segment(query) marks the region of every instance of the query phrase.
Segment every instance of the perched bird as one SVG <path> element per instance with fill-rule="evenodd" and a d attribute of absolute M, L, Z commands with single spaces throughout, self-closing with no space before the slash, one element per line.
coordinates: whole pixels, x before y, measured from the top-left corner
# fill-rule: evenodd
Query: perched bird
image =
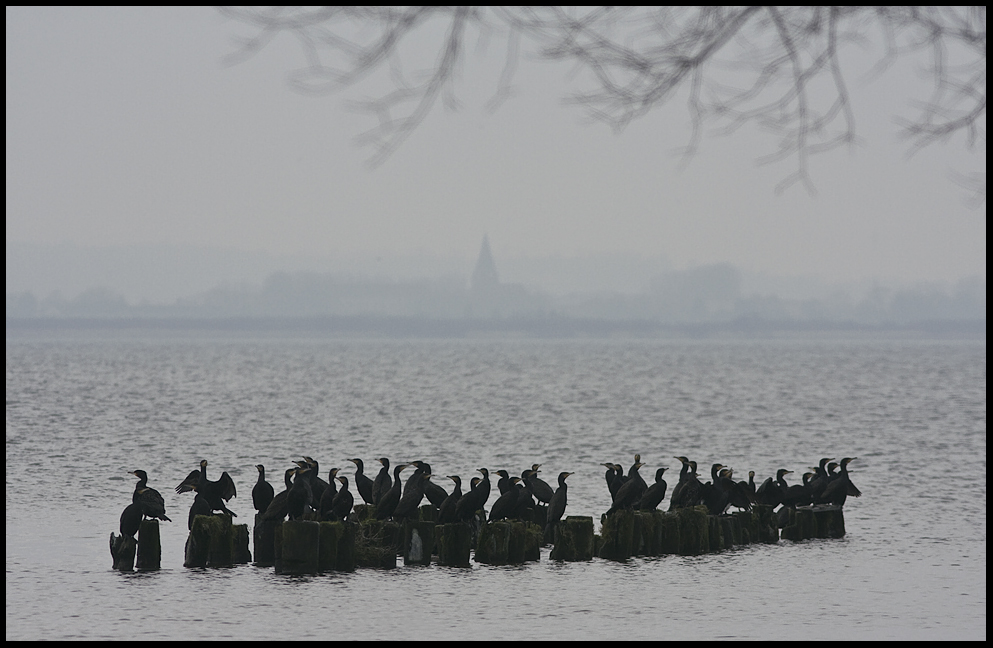
<path fill-rule="evenodd" d="M 453 480 L 455 484 L 454 490 L 448 496 L 439 508 L 438 524 L 448 524 L 456 521 L 456 507 L 458 500 L 462 497 L 461 480 L 459 476 L 455 475 L 449 475 L 448 478 Z"/>
<path fill-rule="evenodd" d="M 300 467 L 296 470 L 292 486 L 288 492 L 287 501 L 287 510 L 290 520 L 297 520 L 302 519 L 304 515 L 309 509 L 313 501 L 313 493 L 308 476 L 312 469 Z"/>
<path fill-rule="evenodd" d="M 122 511 L 119 528 L 121 535 L 125 537 L 134 538 L 138 531 L 143 518 L 142 505 L 137 502 L 132 502 Z"/>
<path fill-rule="evenodd" d="M 424 484 L 429 480 L 432 475 L 428 472 L 415 473 L 416 479 L 412 482 L 408 479 L 410 487 L 405 489 L 392 515 L 392 519 L 397 522 L 401 522 L 407 518 L 415 514 L 424 496 Z"/>
<path fill-rule="evenodd" d="M 399 464 L 394 467 L 393 471 L 394 475 L 391 487 L 382 497 L 376 508 L 376 519 L 383 520 L 390 518 L 393 514 L 401 498 L 402 485 L 400 481 L 400 474 L 409 464 Z"/>
<path fill-rule="evenodd" d="M 616 493 L 613 503 L 606 513 L 606 515 L 610 515 L 620 509 L 633 507 L 640 501 L 641 497 L 647 489 L 647 484 L 640 475 L 639 469 L 646 464 L 640 462 L 640 455 L 636 455 L 636 460 L 630 469 L 626 480 Z"/>
<path fill-rule="evenodd" d="M 142 516 L 154 519 L 159 519 L 165 521 L 172 521 L 165 515 L 165 504 L 162 495 L 156 490 L 147 486 L 148 477 L 146 472 L 142 470 L 134 470 L 129 473 L 139 478 L 132 496 L 132 502 L 140 505 L 141 512 Z"/>
<path fill-rule="evenodd" d="M 481 468 L 477 470 L 484 476 L 476 483 L 475 479 L 472 480 L 473 486 L 471 490 L 460 498 L 456 505 L 456 520 L 461 522 L 469 520 L 473 518 L 478 510 L 483 509 L 489 496 L 490 488 L 489 473 L 487 468 Z"/>
<path fill-rule="evenodd" d="M 195 519 L 197 515 L 204 515 L 209 516 L 213 515 L 213 510 L 203 495 L 197 492 L 189 512 L 188 521 L 188 529 L 191 530 Z"/>
<path fill-rule="evenodd" d="M 354 500 L 353 496 L 348 489 L 348 482 L 347 478 L 343 476 L 339 476 L 336 480 L 342 484 L 341 489 L 334 498 L 332 513 L 335 520 L 345 520 L 352 509 Z"/>
<path fill-rule="evenodd" d="M 522 480 L 517 477 L 509 477 L 510 484 L 508 488 L 495 502 L 489 513 L 488 521 L 491 522 L 497 521 L 511 516 L 516 509 L 519 496 L 514 486 Z"/>
<path fill-rule="evenodd" d="M 235 483 L 225 470 L 218 481 L 207 480 L 206 471 L 208 463 L 205 459 L 200 461 L 200 470 L 191 472 L 176 488 L 177 493 L 189 492 L 195 490 L 202 495 L 211 506 L 213 511 L 219 510 L 232 516 L 238 516 L 225 506 L 224 501 L 229 501 L 232 497 L 236 497 Z"/>
<path fill-rule="evenodd" d="M 636 507 L 641 510 L 655 510 L 664 499 L 667 488 L 667 483 L 663 478 L 663 474 L 668 468 L 662 467 L 657 469 L 654 483 L 644 492 Z"/>
<path fill-rule="evenodd" d="M 329 470 L 329 475 L 328 480 L 329 486 L 325 490 L 318 504 L 319 520 L 334 521 L 335 519 L 333 510 L 335 499 L 338 493 L 336 476 L 340 469 L 336 467 Z"/>
<path fill-rule="evenodd" d="M 284 483 L 285 489 L 276 495 L 262 516 L 262 519 L 268 521 L 282 521 L 288 515 L 288 498 L 289 492 L 293 485 L 292 478 L 298 468 L 288 468 L 284 474 Z"/>
<path fill-rule="evenodd" d="M 545 537 L 549 542 L 554 540 L 553 532 L 554 527 L 561 519 L 564 514 L 567 504 L 567 489 L 566 478 L 575 473 L 562 471 L 558 477 L 558 488 L 553 494 L 549 503 L 546 520 Z"/>
<path fill-rule="evenodd" d="M 783 501 L 788 485 L 785 480 L 785 475 L 794 472 L 786 469 L 778 469 L 775 481 L 770 476 L 757 488 L 755 496 L 755 501 L 760 504 L 769 505 L 774 507 L 779 505 Z"/>
<path fill-rule="evenodd" d="M 265 469 L 263 464 L 257 464 L 256 467 L 259 473 L 257 481 L 252 491 L 253 505 L 256 510 L 260 513 L 264 513 L 274 498 L 274 488 L 265 478 Z"/>
<path fill-rule="evenodd" d="M 538 478 L 539 468 L 542 464 L 533 464 L 530 471 L 526 471 L 522 476 L 530 487 L 535 498 L 540 502 L 544 504 L 549 504 L 554 492 L 550 485 L 539 477 Z M 528 477 L 524 477 L 526 473 Z"/>
<path fill-rule="evenodd" d="M 364 474 L 364 464 L 361 458 L 354 458 L 348 460 L 356 465 L 355 480 L 355 485 L 358 492 L 364 502 L 368 504 L 375 504 L 373 493 L 374 481 Z"/>
<path fill-rule="evenodd" d="M 379 472 L 373 482 L 372 497 L 373 495 L 373 504 L 378 505 L 382 497 L 392 486 L 392 480 L 390 476 L 390 463 L 389 459 L 385 457 L 376 459 L 382 466 Z"/>
<path fill-rule="evenodd" d="M 840 472 L 838 476 L 827 485 L 822 494 L 820 499 L 821 503 L 828 503 L 840 506 L 844 505 L 849 495 L 856 497 L 861 497 L 861 492 L 851 481 L 847 468 L 848 464 L 857 458 L 847 457 L 842 459 L 839 464 Z"/>

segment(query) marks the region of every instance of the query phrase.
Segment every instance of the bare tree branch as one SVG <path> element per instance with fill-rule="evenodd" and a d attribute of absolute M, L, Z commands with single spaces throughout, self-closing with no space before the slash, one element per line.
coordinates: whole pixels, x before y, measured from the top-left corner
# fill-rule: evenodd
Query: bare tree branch
<path fill-rule="evenodd" d="M 986 87 L 986 7 L 691 7 L 669 8 L 559 7 L 520 8 L 436 7 L 326 7 L 257 9 L 223 7 L 222 13 L 254 30 L 227 60 L 235 64 L 259 53 L 280 34 L 290 34 L 303 49 L 306 66 L 290 74 L 291 87 L 305 93 L 338 92 L 386 71 L 393 89 L 351 105 L 379 116 L 379 124 L 358 139 L 374 148 L 371 164 L 378 165 L 398 148 L 431 111 L 440 96 L 448 107 L 457 106 L 454 84 L 471 33 L 506 35 L 505 64 L 488 107 L 492 110 L 509 97 L 522 52 L 547 60 L 571 62 L 584 72 L 585 88 L 566 100 L 584 108 L 590 116 L 618 130 L 684 92 L 692 126 L 683 161 L 697 152 L 706 123 L 728 135 L 748 124 L 770 131 L 777 139 L 775 150 L 757 159 L 761 165 L 792 160 L 793 170 L 777 187 L 777 193 L 797 183 L 814 192 L 809 172 L 809 157 L 857 142 L 852 100 L 839 52 L 849 46 L 881 41 L 884 50 L 871 74 L 878 75 L 902 57 L 928 53 L 932 62 L 925 73 L 934 83 L 929 96 L 916 102 L 917 118 L 899 122 L 914 151 L 962 135 L 967 148 L 985 147 Z M 447 23 L 430 69 L 409 71 L 401 46 L 425 35 L 437 38 L 425 25 L 441 21 Z M 973 193 L 985 200 L 985 171 L 981 190 Z"/>

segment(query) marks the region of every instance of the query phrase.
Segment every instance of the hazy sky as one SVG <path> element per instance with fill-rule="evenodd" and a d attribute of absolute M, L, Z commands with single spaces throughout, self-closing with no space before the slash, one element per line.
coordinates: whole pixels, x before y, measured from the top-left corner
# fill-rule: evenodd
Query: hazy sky
<path fill-rule="evenodd" d="M 688 143 L 689 123 L 682 101 L 650 114 L 617 135 L 560 100 L 570 88 L 567 67 L 523 61 L 516 80 L 519 93 L 491 114 L 484 107 L 496 88 L 504 54 L 498 45 L 481 54 L 471 45 L 455 89 L 463 107 L 455 113 L 438 106 L 416 132 L 379 168 L 368 168 L 372 150 L 355 145 L 353 138 L 376 123 L 369 115 L 348 111 L 342 100 L 364 98 L 361 94 L 302 96 L 287 88 L 286 74 L 304 64 L 299 48 L 290 40 L 278 40 L 249 61 L 226 68 L 221 59 L 235 49 L 233 38 L 248 31 L 210 9 L 188 8 L 6 8 L 6 241 L 96 246 L 158 242 L 228 247 L 280 255 L 417 253 L 474 257 L 486 232 L 496 256 L 581 256 L 603 252 L 668 257 L 675 267 L 726 261 L 753 272 L 816 276 L 824 279 L 945 280 L 986 273 L 986 208 L 969 209 L 967 192 L 949 180 L 951 172 L 985 171 L 985 149 L 970 154 L 958 139 L 907 158 L 908 144 L 900 139 L 893 113 L 909 115 L 908 98 L 927 98 L 926 85 L 906 66 L 869 83 L 852 73 L 861 147 L 816 158 L 810 163 L 817 196 L 797 186 L 778 196 L 773 187 L 791 172 L 790 163 L 758 168 L 754 160 L 775 148 L 775 138 L 755 130 L 703 139 L 701 152 L 683 169 L 674 150 Z M 865 71 L 867 63 L 852 58 L 853 70 Z"/>

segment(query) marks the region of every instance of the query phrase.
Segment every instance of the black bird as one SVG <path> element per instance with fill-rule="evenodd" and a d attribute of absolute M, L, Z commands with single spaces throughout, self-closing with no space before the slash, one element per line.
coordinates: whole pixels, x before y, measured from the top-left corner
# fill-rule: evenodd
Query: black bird
<path fill-rule="evenodd" d="M 498 489 L 502 497 L 512 486 L 511 476 L 507 470 L 503 469 L 494 471 L 500 478 L 497 483 Z"/>
<path fill-rule="evenodd" d="M 532 487 L 528 481 L 528 477 L 536 471 L 530 470 L 525 470 L 515 488 L 518 496 L 516 505 L 512 514 L 508 516 L 513 518 L 522 520 L 526 519 L 526 512 L 529 510 L 533 511 L 535 504 Z"/>
<path fill-rule="evenodd" d="M 328 480 L 329 486 L 324 492 L 319 502 L 318 510 L 320 520 L 332 521 L 335 520 L 333 511 L 335 499 L 338 493 L 336 476 L 340 468 L 333 468 L 329 470 L 329 476 Z"/>
<path fill-rule="evenodd" d="M 525 478 L 525 482 L 529 484 L 535 498 L 540 502 L 545 504 L 549 504 L 554 492 L 550 485 L 546 482 L 538 477 L 539 468 L 542 464 L 533 464 L 529 473 L 529 477 Z"/>
<path fill-rule="evenodd" d="M 664 499 L 667 488 L 667 482 L 663 479 L 663 475 L 667 468 L 663 467 L 657 469 L 654 482 L 643 494 L 637 506 L 641 510 L 655 510 Z"/>
<path fill-rule="evenodd" d="M 785 478 L 786 473 L 791 475 L 792 471 L 785 469 L 779 469 L 775 480 L 770 477 L 765 480 L 756 490 L 755 499 L 757 503 L 768 505 L 775 507 L 781 503 L 788 487 Z"/>
<path fill-rule="evenodd" d="M 342 485 L 341 489 L 334 498 L 332 513 L 335 520 L 345 520 L 352 509 L 354 498 L 348 489 L 348 479 L 342 475 L 336 478 Z"/>
<path fill-rule="evenodd" d="M 311 489 L 315 502 L 319 503 L 324 491 L 331 485 L 319 476 L 319 462 L 311 457 L 305 456 L 302 461 L 296 461 L 295 463 L 302 468 L 310 468 L 310 472 L 306 474 L 306 478 Z"/>
<path fill-rule="evenodd" d="M 728 505 L 737 507 L 742 510 L 750 510 L 752 499 L 746 482 L 733 482 L 733 470 L 729 468 L 725 471 L 722 471 L 720 477 L 720 486 L 724 491 L 727 496 L 727 502 L 725 511 Z"/>
<path fill-rule="evenodd" d="M 448 496 L 448 492 L 441 486 L 429 480 L 422 482 L 422 486 L 424 495 L 432 505 L 439 509 Z M 413 463 L 422 474 L 432 474 L 431 465 L 422 461 L 414 461 Z"/>
<path fill-rule="evenodd" d="M 374 481 L 364 474 L 364 464 L 361 458 L 348 459 L 356 465 L 355 480 L 356 488 L 365 503 L 370 504 L 374 504 L 373 489 Z"/>
<path fill-rule="evenodd" d="M 627 479 L 618 490 L 612 505 L 605 515 L 609 515 L 623 508 L 630 508 L 637 504 L 644 493 L 647 489 L 647 484 L 640 475 L 639 469 L 646 464 L 640 463 L 640 455 L 636 455 L 636 461 L 629 470 Z"/>
<path fill-rule="evenodd" d="M 599 465 L 605 466 L 607 469 L 604 475 L 605 480 L 612 499 L 616 490 L 613 486 L 613 482 L 615 478 L 614 464 L 609 462 L 604 462 Z"/>
<path fill-rule="evenodd" d="M 188 521 L 188 529 L 191 530 L 196 516 L 199 515 L 204 515 L 209 516 L 213 515 L 213 510 L 204 496 L 197 492 L 189 512 Z"/>
<path fill-rule="evenodd" d="M 686 487 L 689 476 L 689 460 L 685 457 L 674 457 L 680 461 L 682 465 L 677 483 L 671 494 L 670 501 L 669 511 L 672 511 L 682 506 L 682 490 Z"/>
<path fill-rule="evenodd" d="M 806 506 L 811 504 L 811 488 L 810 483 L 815 474 L 811 472 L 805 472 L 802 477 L 802 483 L 792 485 L 787 489 L 782 501 L 783 506 L 794 508 L 798 506 Z"/>
<path fill-rule="evenodd" d="M 262 516 L 262 519 L 268 521 L 281 521 L 288 515 L 288 496 L 293 484 L 291 479 L 298 468 L 288 468 L 284 474 L 284 481 L 285 489 L 276 495 Z"/>
<path fill-rule="evenodd" d="M 489 513 L 488 522 L 494 522 L 506 518 L 512 515 L 517 508 L 518 494 L 514 485 L 521 481 L 519 477 L 509 477 L 510 486 L 495 502 Z"/>
<path fill-rule="evenodd" d="M 813 468 L 816 476 L 810 480 L 811 497 L 813 502 L 817 502 L 830 481 L 826 467 L 829 462 L 833 461 L 833 458 L 822 458 L 817 467 Z"/>
<path fill-rule="evenodd" d="M 257 482 L 253 488 L 252 492 L 253 504 L 256 510 L 260 513 L 264 513 L 274 498 L 274 489 L 272 485 L 266 481 L 264 465 L 260 464 L 255 466 L 259 473 Z"/>
<path fill-rule="evenodd" d="M 235 483 L 226 471 L 222 473 L 220 479 L 216 481 L 207 480 L 206 471 L 208 463 L 205 459 L 200 461 L 200 470 L 192 484 L 191 479 L 196 471 L 190 473 L 187 478 L 176 487 L 176 492 L 181 493 L 195 490 L 202 495 L 211 506 L 213 511 L 219 510 L 236 518 L 238 516 L 225 506 L 224 501 L 229 501 L 232 497 L 236 497 Z"/>
<path fill-rule="evenodd" d="M 142 504 L 138 502 L 133 502 L 123 509 L 120 519 L 120 532 L 122 536 L 129 537 L 133 539 L 138 531 L 144 515 L 142 511 Z"/>
<path fill-rule="evenodd" d="M 847 467 L 850 462 L 857 458 L 847 457 L 841 460 L 839 465 L 840 469 L 839 475 L 828 484 L 821 496 L 821 503 L 830 503 L 839 506 L 843 506 L 849 495 L 856 497 L 861 497 L 861 492 L 851 481 Z"/>
<path fill-rule="evenodd" d="M 553 532 L 553 528 L 561 519 L 565 511 L 567 504 L 567 489 L 566 478 L 575 473 L 569 472 L 561 472 L 558 477 L 558 488 L 553 494 L 548 506 L 546 522 L 545 535 L 546 540 L 550 541 L 554 541 L 554 536 L 550 537 Z"/>
<path fill-rule="evenodd" d="M 307 475 L 312 469 L 300 467 L 296 470 L 292 486 L 288 492 L 287 503 L 287 509 L 290 520 L 301 520 L 313 502 L 313 492 Z"/>
<path fill-rule="evenodd" d="M 428 472 L 414 473 L 417 479 L 411 482 L 408 478 L 410 488 L 406 488 L 395 508 L 393 512 L 392 519 L 397 522 L 401 522 L 410 516 L 415 515 L 420 504 L 424 496 L 424 485 L 429 480 L 432 475 Z"/>
<path fill-rule="evenodd" d="M 402 485 L 400 481 L 400 472 L 408 466 L 408 464 L 397 464 L 393 470 L 393 482 L 390 489 L 383 495 L 376 509 L 376 519 L 383 520 L 390 518 L 393 514 L 401 498 Z"/>
<path fill-rule="evenodd" d="M 471 481 L 474 485 L 471 490 L 460 498 L 456 505 L 456 520 L 461 522 L 470 520 L 474 517 L 477 511 L 484 508 L 490 492 L 489 470 L 485 468 L 481 468 L 477 469 L 484 477 L 477 482 L 475 478 Z"/>
<path fill-rule="evenodd" d="M 455 484 L 454 490 L 448 496 L 439 508 L 438 524 L 448 524 L 456 521 L 455 511 L 458 500 L 462 497 L 461 480 L 459 476 L 455 475 L 449 475 L 448 478 L 453 480 Z"/>
<path fill-rule="evenodd" d="M 750 502 L 754 502 L 754 497 L 756 488 L 754 480 L 755 471 L 751 470 L 749 472 L 749 481 L 739 481 L 737 483 L 744 491 L 748 496 Z"/>
<path fill-rule="evenodd" d="M 390 476 L 390 463 L 389 459 L 385 457 L 377 458 L 382 467 L 373 482 L 372 496 L 374 504 L 378 505 L 382 497 L 392 486 L 392 480 Z"/>
<path fill-rule="evenodd" d="M 146 472 L 142 470 L 134 470 L 129 473 L 139 478 L 133 493 L 132 502 L 140 505 L 142 516 L 154 519 L 159 519 L 165 521 L 172 521 L 165 515 L 165 505 L 163 497 L 158 491 L 147 486 L 147 482 L 148 478 Z"/>

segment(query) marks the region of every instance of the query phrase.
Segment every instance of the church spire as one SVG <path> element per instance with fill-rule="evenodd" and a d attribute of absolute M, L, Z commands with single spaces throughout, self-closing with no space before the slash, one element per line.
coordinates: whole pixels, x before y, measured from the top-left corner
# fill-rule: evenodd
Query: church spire
<path fill-rule="evenodd" d="M 499 280 L 489 244 L 488 235 L 484 234 L 480 253 L 470 281 L 470 289 L 474 292 L 484 292 L 494 290 L 499 284 Z"/>

